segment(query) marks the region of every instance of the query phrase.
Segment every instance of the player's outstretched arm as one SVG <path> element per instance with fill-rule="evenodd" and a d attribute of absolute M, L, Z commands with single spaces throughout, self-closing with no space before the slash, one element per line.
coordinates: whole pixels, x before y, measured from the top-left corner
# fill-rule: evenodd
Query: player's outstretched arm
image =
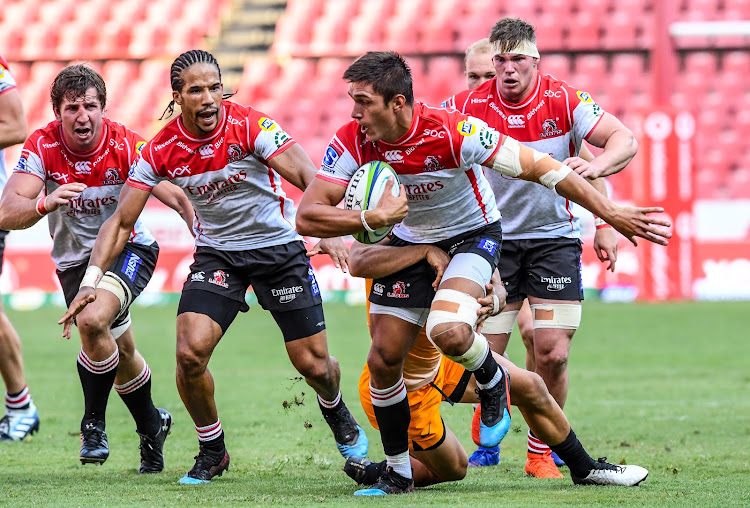
<path fill-rule="evenodd" d="M 162 181 L 151 190 L 152 194 L 160 201 L 177 212 L 185 222 L 190 232 L 194 235 L 192 227 L 193 225 L 194 211 L 191 203 L 182 189 L 168 181 Z"/>
<path fill-rule="evenodd" d="M 615 174 L 623 169 L 630 162 L 637 152 L 638 145 L 633 133 L 614 116 L 606 112 L 586 140 L 593 145 L 605 149 L 602 153 L 584 165 L 570 166 L 574 171 L 583 177 L 593 179 Z"/>
<path fill-rule="evenodd" d="M 86 272 L 80 286 L 79 291 L 65 314 L 57 323 L 63 325 L 63 337 L 69 340 L 73 320 L 85 307 L 96 299 L 95 290 L 105 271 L 111 266 L 122 251 L 129 238 L 136 221 L 146 203 L 150 192 L 132 187 L 125 184 L 122 189 L 116 211 L 102 226 L 95 242 Z"/>
<path fill-rule="evenodd" d="M 296 217 L 296 226 L 299 233 L 306 236 L 313 236 L 322 238 L 347 235 L 365 231 L 361 218 L 361 212 L 357 210 L 345 210 L 336 207 L 344 196 L 345 190 L 343 186 L 315 178 L 305 191 L 300 201 Z M 408 206 L 405 189 L 401 186 L 400 196 L 393 196 L 391 191 L 393 183 L 390 178 L 386 183 L 382 197 L 375 209 L 366 212 L 366 221 L 371 228 L 376 229 L 398 223 L 405 217 L 408 210 Z"/>
<path fill-rule="evenodd" d="M 30 174 L 20 173 L 13 173 L 8 180 L 0 201 L 0 229 L 9 230 L 25 229 L 35 224 L 45 215 L 68 203 L 70 199 L 77 198 L 86 187 L 84 183 L 75 183 L 65 184 L 57 188 L 54 192 L 47 196 L 40 196 L 43 186 L 42 180 L 38 177 Z"/>
<path fill-rule="evenodd" d="M 672 234 L 666 229 L 672 226 L 668 220 L 648 215 L 663 212 L 663 208 L 655 207 L 644 208 L 640 207 L 620 206 L 599 193 L 581 177 L 565 165 L 547 155 L 520 144 L 517 140 L 504 135 L 501 146 L 495 156 L 485 163 L 487 167 L 506 175 L 542 184 L 555 191 L 560 195 L 577 203 L 603 219 L 635 245 L 637 245 L 636 237 L 640 237 L 661 245 L 667 245 L 667 240 Z"/>

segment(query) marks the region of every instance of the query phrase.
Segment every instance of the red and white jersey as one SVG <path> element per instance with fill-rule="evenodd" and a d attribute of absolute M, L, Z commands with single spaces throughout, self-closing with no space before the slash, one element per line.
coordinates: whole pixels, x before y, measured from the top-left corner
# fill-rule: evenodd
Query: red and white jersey
<path fill-rule="evenodd" d="M 397 141 L 390 143 L 384 141 L 368 142 L 357 123 L 352 121 L 340 128 L 330 143 L 317 177 L 346 187 L 356 170 L 366 163 L 375 160 L 385 161 L 393 167 L 406 190 L 409 208 L 407 217 L 393 229 L 398 237 L 413 243 L 433 243 L 500 220 L 500 216 L 491 188 L 479 164 L 489 161 L 498 150 L 500 135 L 483 121 L 452 111 L 428 107 L 421 103 L 415 103 L 412 124 L 408 132 Z"/>
<path fill-rule="evenodd" d="M 1 95 L 15 88 L 16 88 L 16 82 L 9 70 L 7 64 L 1 54 L 0 57 L 0 95 Z M 0 148 L 0 194 L 7 180 L 7 176 L 5 163 L 4 150 Z"/>
<path fill-rule="evenodd" d="M 481 118 L 498 131 L 516 139 L 525 145 L 550 155 L 559 161 L 578 155 L 583 140 L 587 138 L 605 113 L 586 92 L 578 90 L 551 76 L 539 74 L 535 91 L 520 104 L 509 103 L 501 98 L 496 77 L 476 89 L 462 92 L 447 101 L 444 106 Z M 541 185 L 502 175 L 493 171 L 488 171 L 487 176 L 497 199 L 497 205 L 503 213 L 503 237 L 510 239 L 565 237 L 580 238 L 580 228 L 569 201 Z"/>
<path fill-rule="evenodd" d="M 121 124 L 104 118 L 102 139 L 96 148 L 87 153 L 76 153 L 65 144 L 61 123 L 55 120 L 43 128 L 36 130 L 26 141 L 14 172 L 25 173 L 39 177 L 45 184 L 45 194 L 49 195 L 62 185 L 77 182 L 85 183 L 88 187 L 76 198 L 48 215 L 49 230 L 53 239 L 52 258 L 59 269 L 63 270 L 87 262 L 101 226 L 116 210 L 121 189 L 127 177 L 128 170 L 145 143 L 139 135 Z M 150 246 L 155 240 L 139 219 L 131 232 L 129 242 Z"/>
<path fill-rule="evenodd" d="M 182 188 L 192 203 L 197 219 L 193 224 L 197 245 L 228 251 L 248 250 L 284 244 L 301 238 L 294 229 L 294 202 L 287 198 L 282 188 L 280 175 L 268 166 L 268 161 L 296 143 L 275 121 L 252 108 L 223 100 L 219 126 L 209 136 L 197 138 L 185 129 L 179 116 L 166 125 L 144 148 L 140 158 L 131 170 L 127 183 L 136 188 L 149 190 L 162 180 L 168 180 Z"/>

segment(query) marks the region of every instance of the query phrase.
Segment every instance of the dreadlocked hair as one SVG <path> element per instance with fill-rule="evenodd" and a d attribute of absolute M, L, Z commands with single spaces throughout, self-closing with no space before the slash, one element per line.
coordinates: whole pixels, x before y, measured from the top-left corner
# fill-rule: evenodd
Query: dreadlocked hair
<path fill-rule="evenodd" d="M 171 87 L 173 91 L 180 92 L 185 85 L 185 81 L 182 77 L 182 72 L 194 65 L 203 63 L 215 66 L 219 75 L 219 81 L 221 81 L 221 72 L 220 67 L 215 57 L 209 52 L 202 50 L 190 50 L 178 56 L 173 62 L 170 69 L 170 77 Z M 160 121 L 166 116 L 168 118 L 174 114 L 175 101 L 171 100 L 159 119 Z M 222 95 L 222 99 L 226 99 L 234 95 L 234 93 L 226 93 Z"/>

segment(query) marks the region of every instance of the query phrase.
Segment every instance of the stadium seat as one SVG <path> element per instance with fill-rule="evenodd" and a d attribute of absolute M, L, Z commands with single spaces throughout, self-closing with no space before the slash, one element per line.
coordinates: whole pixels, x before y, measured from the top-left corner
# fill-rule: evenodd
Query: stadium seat
<path fill-rule="evenodd" d="M 539 16 L 534 24 L 535 30 L 538 35 L 537 42 L 540 52 L 542 53 L 559 51 L 564 48 L 564 44 L 563 37 L 565 24 L 559 21 L 566 18 L 559 18 L 552 14 L 546 12 Z"/>
<path fill-rule="evenodd" d="M 314 79 L 315 73 L 315 65 L 312 59 L 295 58 L 285 63 L 281 66 L 279 78 L 273 84 L 273 88 L 272 97 L 284 98 L 284 100 L 289 100 L 297 95 L 300 90 L 304 90 L 308 81 Z"/>
<path fill-rule="evenodd" d="M 419 47 L 420 51 L 427 54 L 442 53 L 446 53 L 456 51 L 460 51 L 465 48 L 456 47 L 456 33 L 454 11 L 435 9 L 423 22 L 418 25 L 418 30 Z"/>
<path fill-rule="evenodd" d="M 687 53 L 684 59 L 684 69 L 686 73 L 695 72 L 703 74 L 708 80 L 718 72 L 718 62 L 715 54 L 707 51 L 696 51 Z"/>
<path fill-rule="evenodd" d="M 67 60 L 82 59 L 92 59 L 98 57 L 94 52 L 97 32 L 99 28 L 92 23 L 87 25 L 65 24 L 59 27 L 59 43 L 56 48 L 55 57 L 59 59 Z"/>
<path fill-rule="evenodd" d="M 539 70 L 546 74 L 550 74 L 558 79 L 567 81 L 573 77 L 571 71 L 571 60 L 566 54 L 558 54 L 550 53 L 541 56 L 539 64 Z"/>
<path fill-rule="evenodd" d="M 24 27 L 13 23 L 0 24 L 0 50 L 7 60 L 19 59 L 24 40 Z"/>
<path fill-rule="evenodd" d="M 26 60 L 37 60 L 54 59 L 56 56 L 59 37 L 59 28 L 55 25 L 39 21 L 27 27 L 24 32 L 23 43 L 19 53 L 20 58 Z"/>
<path fill-rule="evenodd" d="M 277 63 L 268 58 L 250 57 L 245 61 L 244 66 L 243 73 L 237 86 L 237 94 L 234 99 L 239 103 L 253 106 L 261 99 L 269 98 L 273 91 L 271 84 L 276 82 L 280 69 Z"/>
<path fill-rule="evenodd" d="M 750 168 L 746 167 L 742 168 L 737 168 L 730 173 L 729 186 L 729 197 L 732 199 L 750 199 Z"/>
<path fill-rule="evenodd" d="M 402 54 L 414 54 L 418 52 L 418 32 L 414 28 L 414 24 L 406 19 L 397 18 L 385 25 L 384 32 L 384 44 L 390 48 Z"/>
<path fill-rule="evenodd" d="M 583 10 L 574 15 L 571 21 L 568 25 L 567 33 L 564 42 L 566 48 L 574 51 L 591 50 L 597 49 L 601 38 L 602 28 L 602 20 L 587 10 Z M 569 19 L 572 16 L 568 15 Z"/>
<path fill-rule="evenodd" d="M 118 59 L 130 57 L 129 48 L 131 41 L 132 33 L 132 29 L 129 25 L 121 23 L 117 21 L 110 21 L 102 25 L 98 32 L 98 36 L 93 47 L 93 52 L 95 58 L 104 59 Z"/>
<path fill-rule="evenodd" d="M 147 20 L 132 27 L 132 34 L 137 34 L 137 36 L 132 38 L 128 48 L 128 55 L 135 58 L 151 58 L 165 56 L 165 45 L 170 27 L 162 24 L 157 24 Z"/>
<path fill-rule="evenodd" d="M 455 25 L 457 32 L 456 40 L 454 44 L 455 52 L 459 53 L 463 53 L 468 46 L 480 39 L 488 37 L 491 29 L 499 18 L 491 17 L 486 13 L 476 12 L 468 13 L 462 18 L 455 21 Z"/>
<path fill-rule="evenodd" d="M 589 82 L 602 83 L 606 81 L 607 77 L 607 56 L 600 54 L 578 54 L 574 60 L 574 72 L 575 80 L 572 80 L 577 83 L 580 78 Z M 592 89 L 593 87 L 588 87 Z"/>
<path fill-rule="evenodd" d="M 638 31 L 638 27 L 636 21 L 631 13 L 620 11 L 612 14 L 608 17 L 603 28 L 603 35 L 601 41 L 601 45 L 603 49 L 612 50 L 625 50 L 635 48 Z"/>
<path fill-rule="evenodd" d="M 309 54 L 316 56 L 343 55 L 345 51 L 344 45 L 348 34 L 347 29 L 349 20 L 344 12 L 334 11 L 327 11 L 327 13 L 316 19 L 312 29 L 309 47 Z"/>
<path fill-rule="evenodd" d="M 344 46 L 344 54 L 353 55 L 360 55 L 369 51 L 377 51 L 386 49 L 382 43 L 383 37 L 383 24 L 378 18 L 365 16 L 358 16 L 350 21 L 348 25 L 348 34 Z"/>
<path fill-rule="evenodd" d="M 311 23 L 312 17 L 308 19 L 304 16 L 297 15 L 288 10 L 277 22 L 274 35 L 274 41 L 271 49 L 272 53 L 282 56 L 305 56 L 308 52 L 307 47 L 310 41 L 312 29 Z"/>

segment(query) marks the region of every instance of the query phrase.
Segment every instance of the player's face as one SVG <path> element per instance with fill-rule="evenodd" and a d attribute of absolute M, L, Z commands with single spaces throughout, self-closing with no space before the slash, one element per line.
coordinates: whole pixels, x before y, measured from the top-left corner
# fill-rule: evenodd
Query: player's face
<path fill-rule="evenodd" d="M 467 56 L 465 60 L 465 69 L 467 89 L 475 89 L 485 82 L 495 77 L 495 69 L 493 65 L 491 53 L 474 51 Z"/>
<path fill-rule="evenodd" d="M 363 83 L 350 83 L 349 94 L 354 102 L 351 116 L 360 126 L 368 141 L 376 141 L 380 140 L 395 141 L 404 133 L 399 134 L 397 116 L 392 106 L 393 101 L 389 104 L 385 104 L 382 96 L 374 92 L 372 85 Z"/>
<path fill-rule="evenodd" d="M 86 90 L 85 94 L 74 99 L 64 96 L 59 108 L 54 111 L 57 120 L 61 122 L 63 134 L 66 143 L 74 150 L 78 152 L 87 152 L 94 149 L 100 141 L 103 131 L 103 122 L 104 112 L 95 87 L 91 87 Z"/>
<path fill-rule="evenodd" d="M 529 94 L 536 84 L 538 59 L 530 56 L 511 53 L 495 54 L 492 60 L 496 71 L 499 90 L 503 98 L 512 102 L 517 102 L 524 98 Z"/>
<path fill-rule="evenodd" d="M 193 65 L 182 71 L 181 76 L 185 83 L 181 92 L 173 92 L 173 98 L 177 104 L 181 106 L 182 122 L 188 132 L 197 136 L 201 136 L 211 133 L 218 125 L 221 119 L 221 103 L 223 92 L 223 86 L 220 80 L 218 69 L 213 64 L 200 63 Z"/>

